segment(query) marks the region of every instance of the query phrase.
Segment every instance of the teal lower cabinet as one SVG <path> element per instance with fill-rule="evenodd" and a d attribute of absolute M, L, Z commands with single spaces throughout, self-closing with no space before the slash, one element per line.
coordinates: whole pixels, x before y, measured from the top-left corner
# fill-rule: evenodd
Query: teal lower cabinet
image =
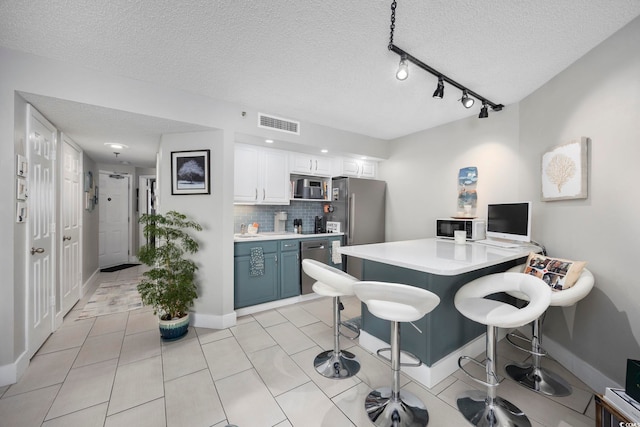
<path fill-rule="evenodd" d="M 234 258 L 234 308 L 241 308 L 300 295 L 300 252 L 299 240 L 286 239 L 269 241 L 235 243 Z M 264 268 L 252 274 L 251 253 L 253 248 L 262 248 L 264 260 Z"/>
<path fill-rule="evenodd" d="M 300 240 L 281 240 L 280 245 L 280 298 L 287 298 L 300 295 L 300 287 L 301 283 L 300 272 Z"/>

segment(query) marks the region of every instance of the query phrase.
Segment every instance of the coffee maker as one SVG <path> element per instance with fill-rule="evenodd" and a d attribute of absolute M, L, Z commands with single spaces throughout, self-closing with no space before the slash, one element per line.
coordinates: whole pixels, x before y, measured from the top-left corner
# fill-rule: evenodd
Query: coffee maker
<path fill-rule="evenodd" d="M 326 233 L 326 217 L 322 216 L 323 217 L 317 216 L 315 217 L 314 226 L 314 232 L 315 234 Z"/>
<path fill-rule="evenodd" d="M 282 211 L 280 212 L 276 212 L 274 215 L 274 232 L 285 232 L 285 228 L 287 217 L 288 216 L 286 211 Z"/>

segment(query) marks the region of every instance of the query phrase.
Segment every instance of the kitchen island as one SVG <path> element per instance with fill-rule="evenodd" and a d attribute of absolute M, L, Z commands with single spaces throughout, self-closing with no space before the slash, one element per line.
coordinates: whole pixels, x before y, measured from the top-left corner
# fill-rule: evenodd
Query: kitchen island
<path fill-rule="evenodd" d="M 402 349 L 416 355 L 424 364 L 419 367 L 402 367 L 405 373 L 428 387 L 432 387 L 457 369 L 457 357 L 464 354 L 474 356 L 481 353 L 485 347 L 484 338 L 485 326 L 471 321 L 460 314 L 454 306 L 454 294 L 465 284 L 478 277 L 504 271 L 518 264 L 523 263 L 530 252 L 540 252 L 538 246 L 526 245 L 511 250 L 469 242 L 465 244 L 455 244 L 453 240 L 431 239 L 414 240 L 341 247 L 338 251 L 343 255 L 362 259 L 362 280 L 391 282 L 407 284 L 428 290 L 439 296 L 441 302 L 432 312 L 413 324 L 401 323 Z M 370 314 L 363 303 L 362 308 L 362 329 L 360 340 L 362 346 L 373 352 L 383 347 L 388 347 L 390 331 L 389 323 Z"/>

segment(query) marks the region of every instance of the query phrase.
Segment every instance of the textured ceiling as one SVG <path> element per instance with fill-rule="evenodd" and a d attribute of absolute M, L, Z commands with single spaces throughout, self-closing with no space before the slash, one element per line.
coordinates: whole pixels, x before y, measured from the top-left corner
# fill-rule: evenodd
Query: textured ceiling
<path fill-rule="evenodd" d="M 460 91 L 446 86 L 443 100 L 430 98 L 438 79 L 412 66 L 409 79 L 403 82 L 394 79 L 399 57 L 388 51 L 390 11 L 390 1 L 284 0 L 261 1 L 163 0 L 58 1 L 36 0 L 19 2 L 2 0 L 0 4 L 0 42 L 2 46 L 137 79 L 149 81 L 258 109 L 272 114 L 320 124 L 385 139 L 391 139 L 479 113 L 479 104 L 466 111 L 458 102 Z M 640 14 L 640 0 L 456 0 L 399 0 L 397 8 L 394 44 L 490 100 L 507 105 L 520 101 L 610 35 Z"/>

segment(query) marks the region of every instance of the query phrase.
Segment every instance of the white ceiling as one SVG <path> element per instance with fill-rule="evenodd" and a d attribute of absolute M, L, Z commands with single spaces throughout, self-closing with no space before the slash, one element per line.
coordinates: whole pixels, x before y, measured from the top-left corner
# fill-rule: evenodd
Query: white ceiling
<path fill-rule="evenodd" d="M 296 120 L 308 121 L 388 140 L 480 113 L 478 103 L 468 111 L 459 104 L 460 91 L 446 86 L 444 100 L 431 98 L 438 79 L 413 66 L 408 80 L 401 82 L 394 79 L 399 57 L 388 50 L 391 1 L 285 0 L 260 1 L 164 0 L 111 0 L 107 2 L 30 0 L 0 2 L 0 45 L 119 75 L 166 85 Z M 394 44 L 493 102 L 507 105 L 515 104 L 640 14 L 640 0 L 456 0 L 400 0 L 397 5 Z M 142 132 L 150 131 L 154 121 L 141 121 Z M 68 126 L 78 126 L 82 121 L 66 118 Z M 68 114 L 76 113 L 77 108 L 68 108 Z M 136 119 L 129 124 L 135 129 Z"/>

